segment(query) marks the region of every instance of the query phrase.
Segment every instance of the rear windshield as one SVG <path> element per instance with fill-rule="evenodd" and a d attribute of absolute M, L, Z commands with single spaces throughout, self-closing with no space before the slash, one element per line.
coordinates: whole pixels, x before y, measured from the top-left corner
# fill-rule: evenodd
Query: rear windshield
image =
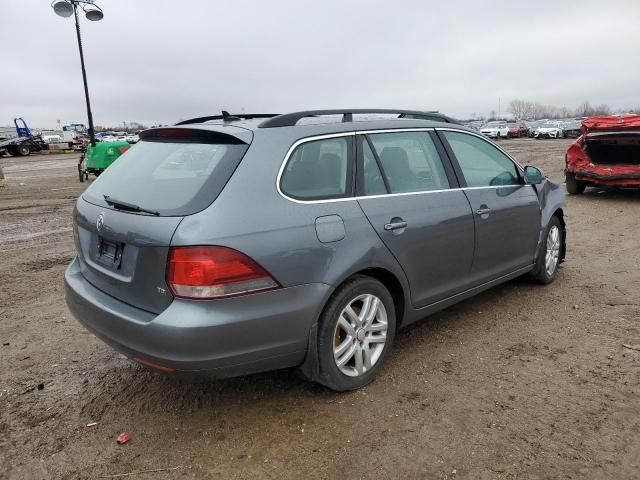
<path fill-rule="evenodd" d="M 86 201 L 107 207 L 104 197 L 106 195 L 112 200 L 138 206 L 142 209 L 156 211 L 162 216 L 181 216 L 195 213 L 208 207 L 217 197 L 239 163 L 248 146 L 231 137 L 220 137 L 236 143 L 226 143 L 226 140 L 217 140 L 213 143 L 195 143 L 169 139 L 161 141 L 148 140 L 139 142 L 121 156 L 98 177 L 82 196 Z"/>

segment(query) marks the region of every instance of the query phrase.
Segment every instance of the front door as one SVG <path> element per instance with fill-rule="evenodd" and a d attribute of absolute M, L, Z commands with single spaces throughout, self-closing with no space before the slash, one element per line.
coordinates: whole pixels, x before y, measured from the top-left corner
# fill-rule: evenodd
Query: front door
<path fill-rule="evenodd" d="M 475 224 L 475 251 L 471 276 L 474 284 L 483 283 L 533 264 L 541 227 L 541 215 L 538 197 L 533 186 L 524 184 L 520 170 L 516 164 L 505 154 L 485 139 L 464 132 L 440 131 L 441 135 L 454 157 L 454 165 L 466 183 L 464 190 L 474 214 Z"/>

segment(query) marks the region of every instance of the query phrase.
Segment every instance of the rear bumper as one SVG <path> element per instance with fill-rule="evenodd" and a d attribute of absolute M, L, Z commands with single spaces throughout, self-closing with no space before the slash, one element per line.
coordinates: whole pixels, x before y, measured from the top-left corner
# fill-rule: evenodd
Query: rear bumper
<path fill-rule="evenodd" d="M 583 181 L 590 184 L 606 186 L 612 186 L 631 187 L 633 188 L 640 187 L 640 167 L 637 172 L 629 172 L 621 173 L 613 171 L 604 173 L 606 172 L 602 168 L 597 171 L 591 171 L 583 169 L 578 169 L 572 172 L 575 174 L 577 180 Z"/>
<path fill-rule="evenodd" d="M 205 371 L 219 377 L 239 375 L 299 365 L 304 360 L 307 350 L 309 331 L 317 319 L 330 292 L 330 286 L 319 283 L 295 286 L 241 297 L 210 301 L 194 301 L 175 299 L 165 311 L 158 315 L 133 307 L 102 292 L 94 287 L 81 275 L 77 258 L 65 271 L 66 300 L 69 309 L 82 325 L 108 344 L 130 357 L 171 369 L 183 371 Z"/>

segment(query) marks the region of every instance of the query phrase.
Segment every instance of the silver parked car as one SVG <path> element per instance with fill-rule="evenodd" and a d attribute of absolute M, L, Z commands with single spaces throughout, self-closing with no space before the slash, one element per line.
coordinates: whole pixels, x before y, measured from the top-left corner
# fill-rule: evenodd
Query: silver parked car
<path fill-rule="evenodd" d="M 306 377 L 339 391 L 357 388 L 374 379 L 389 352 L 397 329 L 498 284 L 525 274 L 544 284 L 552 282 L 565 255 L 564 188 L 546 179 L 536 167 L 522 167 L 492 141 L 458 124 L 403 118 L 357 121 L 357 114 L 391 113 L 386 110 L 325 110 L 272 116 L 256 115 L 203 117 L 141 132 L 140 141 L 108 168 L 78 199 L 73 218 L 77 255 L 65 273 L 67 303 L 74 316 L 98 337 L 142 364 L 165 372 L 193 371 L 225 376 L 298 366 Z"/>

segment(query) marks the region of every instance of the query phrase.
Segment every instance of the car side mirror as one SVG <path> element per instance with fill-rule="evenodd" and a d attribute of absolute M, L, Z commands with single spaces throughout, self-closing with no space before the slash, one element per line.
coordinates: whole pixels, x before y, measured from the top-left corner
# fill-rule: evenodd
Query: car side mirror
<path fill-rule="evenodd" d="M 544 176 L 541 170 L 536 167 L 532 166 L 526 166 L 524 169 L 524 178 L 525 184 L 529 184 L 533 185 L 542 183 Z"/>

